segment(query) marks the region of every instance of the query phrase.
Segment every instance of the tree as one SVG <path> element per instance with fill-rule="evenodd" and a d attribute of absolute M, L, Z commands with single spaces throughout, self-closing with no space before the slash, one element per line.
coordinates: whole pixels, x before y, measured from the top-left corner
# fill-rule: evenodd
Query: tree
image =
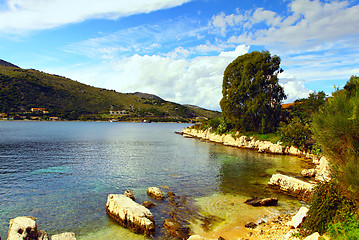
<path fill-rule="evenodd" d="M 222 115 L 226 121 L 231 124 L 234 128 L 248 131 L 265 132 L 274 132 L 279 122 L 281 106 L 281 101 L 286 98 L 283 88 L 278 83 L 277 74 L 283 71 L 279 66 L 281 59 L 277 56 L 273 56 L 267 51 L 260 52 L 256 51 L 251 53 L 240 56 L 228 65 L 224 73 L 222 89 L 223 98 L 220 103 L 222 111 Z"/>
<path fill-rule="evenodd" d="M 317 114 L 314 115 L 312 131 L 314 137 L 321 146 L 324 153 L 329 159 L 334 172 L 334 176 L 347 191 L 348 195 L 354 199 L 359 203 L 359 107 L 359 77 L 353 76 L 346 85 L 343 90 L 337 90 L 333 95 L 324 105 Z"/>

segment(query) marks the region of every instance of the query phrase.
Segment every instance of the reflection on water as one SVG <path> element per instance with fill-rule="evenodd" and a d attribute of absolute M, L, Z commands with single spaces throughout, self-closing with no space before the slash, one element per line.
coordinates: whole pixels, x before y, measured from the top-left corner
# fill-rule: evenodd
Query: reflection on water
<path fill-rule="evenodd" d="M 19 216 L 35 216 L 40 229 L 46 230 L 51 234 L 67 231 L 75 232 L 78 239 L 145 239 L 141 236 L 135 235 L 119 226 L 106 216 L 105 207 L 107 195 L 111 193 L 122 193 L 128 189 L 132 190 L 140 203 L 148 199 L 146 191 L 149 186 L 166 186 L 179 195 L 195 198 L 202 208 L 203 214 L 233 216 L 234 212 L 243 211 L 242 200 L 253 196 L 261 197 L 274 194 L 264 186 L 271 176 L 278 169 L 284 171 L 300 171 L 301 160 L 293 157 L 268 155 L 200 141 L 195 139 L 188 139 L 173 133 L 188 125 L 182 124 L 101 123 L 97 122 L 0 122 L 0 236 L 4 239 L 7 233 L 9 219 Z M 281 205 L 273 210 L 286 209 L 298 202 L 284 196 L 280 196 Z M 152 210 L 159 226 L 164 217 L 160 207 Z"/>

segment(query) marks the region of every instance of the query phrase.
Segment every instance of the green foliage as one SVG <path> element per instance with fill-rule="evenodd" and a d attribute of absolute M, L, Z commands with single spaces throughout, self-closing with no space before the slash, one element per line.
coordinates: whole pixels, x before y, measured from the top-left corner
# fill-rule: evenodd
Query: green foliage
<path fill-rule="evenodd" d="M 300 118 L 296 116 L 293 119 L 289 124 L 285 124 L 284 122 L 281 122 L 279 130 L 279 133 L 281 137 L 281 141 L 289 145 L 290 145 L 303 149 L 307 147 L 308 147 L 308 143 L 311 138 L 312 135 L 310 130 L 308 126 L 308 124 L 304 124 L 302 123 Z"/>
<path fill-rule="evenodd" d="M 110 110 L 125 110 L 130 113 L 134 117 L 154 117 L 165 118 L 169 117 L 180 118 L 206 117 L 210 118 L 221 115 L 219 113 L 193 106 L 184 106 L 174 103 L 162 100 L 155 96 L 147 94 L 137 95 L 119 93 L 113 90 L 92 87 L 64 77 L 53 75 L 30 69 L 24 69 L 4 66 L 0 66 L 0 113 L 21 113 L 28 112 L 33 107 L 38 107 L 45 108 L 49 111 L 51 116 L 61 116 L 66 119 L 93 119 L 95 114 L 99 115 L 109 113 Z M 145 99 L 146 95 L 153 99 Z M 84 116 L 89 114 L 89 117 Z"/>
<path fill-rule="evenodd" d="M 332 98 L 328 99 L 323 108 L 313 117 L 313 126 L 312 131 L 317 142 L 322 146 L 323 152 L 329 159 L 334 171 L 334 176 L 339 179 L 344 189 L 347 189 L 347 195 L 359 201 L 359 116 L 359 77 L 352 77 L 343 90 L 339 90 L 334 93 Z"/>
<path fill-rule="evenodd" d="M 341 221 L 347 213 L 353 212 L 355 211 L 354 204 L 352 201 L 345 197 L 342 189 L 339 184 L 333 181 L 329 181 L 331 182 L 318 183 L 314 190 L 313 196 L 310 202 L 310 208 L 307 215 L 306 219 L 303 223 L 303 227 L 308 231 L 308 234 L 315 232 L 322 234 L 327 231 L 328 225 L 334 221 Z"/>
<path fill-rule="evenodd" d="M 240 56 L 230 64 L 227 67 L 224 73 L 222 88 L 223 97 L 220 103 L 222 111 L 222 115 L 227 123 L 231 124 L 236 129 L 241 129 L 247 131 L 252 131 L 265 133 L 275 131 L 278 124 L 281 110 L 281 101 L 286 97 L 282 88 L 278 83 L 277 74 L 283 70 L 279 67 L 281 59 L 277 56 L 271 56 L 268 51 L 256 52 L 258 51 Z"/>
<path fill-rule="evenodd" d="M 323 91 L 319 91 L 319 92 L 310 93 L 308 98 L 304 98 L 296 100 L 295 103 L 289 110 L 292 117 L 298 117 L 303 124 L 306 124 L 311 122 L 312 121 L 312 117 L 324 104 L 326 100 L 326 95 Z"/>
<path fill-rule="evenodd" d="M 205 130 L 211 128 L 213 132 L 214 132 L 218 134 L 222 134 L 227 133 L 230 129 L 230 124 L 229 124 L 221 117 L 217 117 L 206 121 L 202 124 L 204 126 L 200 129 L 203 130 Z"/>
<path fill-rule="evenodd" d="M 344 221 L 340 221 L 330 224 L 328 229 L 331 239 L 344 240 L 355 240 L 359 239 L 359 219 L 357 214 L 349 213 L 347 213 Z"/>

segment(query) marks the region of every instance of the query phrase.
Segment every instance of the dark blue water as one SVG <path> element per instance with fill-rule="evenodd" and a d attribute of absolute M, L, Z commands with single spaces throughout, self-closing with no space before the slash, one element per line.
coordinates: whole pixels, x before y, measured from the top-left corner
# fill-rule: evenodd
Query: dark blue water
<path fill-rule="evenodd" d="M 146 189 L 151 186 L 169 186 L 176 194 L 196 198 L 207 197 L 213 194 L 227 194 L 247 196 L 270 194 L 262 187 L 276 169 L 285 171 L 293 170 L 293 166 L 304 164 L 297 158 L 259 154 L 253 151 L 242 150 L 182 137 L 174 133 L 187 126 L 183 124 L 76 122 L 10 122 L 2 121 L 0 125 L 0 237 L 6 239 L 9 219 L 19 216 L 36 216 L 39 228 L 53 234 L 68 231 L 76 232 L 78 239 L 109 239 L 117 237 L 124 239 L 143 238 L 130 233 L 111 221 L 106 215 L 105 208 L 107 195 L 111 193 L 122 193 L 128 189 L 133 191 L 138 202 L 147 200 Z M 268 175 L 263 177 L 264 172 Z"/>

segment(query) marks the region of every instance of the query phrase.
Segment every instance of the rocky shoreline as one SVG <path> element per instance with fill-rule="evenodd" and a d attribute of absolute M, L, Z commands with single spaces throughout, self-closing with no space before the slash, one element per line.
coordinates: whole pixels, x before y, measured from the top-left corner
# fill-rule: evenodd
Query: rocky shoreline
<path fill-rule="evenodd" d="M 329 163 L 324 156 L 318 156 L 313 154 L 308 151 L 303 151 L 292 146 L 288 147 L 282 146 L 281 142 L 273 143 L 269 141 L 262 141 L 258 140 L 253 137 L 241 136 L 238 132 L 234 135 L 230 134 L 223 134 L 221 135 L 214 133 L 209 129 L 203 131 L 192 128 L 185 128 L 178 134 L 191 138 L 197 138 L 201 140 L 208 141 L 234 147 L 256 150 L 260 153 L 278 154 L 285 155 L 289 155 L 312 159 L 313 163 L 316 167 L 312 169 L 303 169 L 301 174 L 306 180 L 301 180 L 297 178 L 288 176 L 281 174 L 273 174 L 267 186 L 277 189 L 282 192 L 297 197 L 299 200 L 308 201 L 316 183 L 330 180 L 330 172 Z M 301 208 L 296 215 L 280 215 L 271 220 L 261 224 L 255 224 L 249 223 L 245 226 L 252 229 L 245 238 L 238 238 L 241 239 L 294 239 L 317 240 L 321 236 L 317 233 L 313 234 L 305 238 L 301 238 L 298 229 L 302 220 L 305 218 L 307 210 L 303 213 Z M 199 236 L 193 236 L 192 240 L 203 240 L 207 239 Z M 296 222 L 294 227 L 292 222 Z"/>

